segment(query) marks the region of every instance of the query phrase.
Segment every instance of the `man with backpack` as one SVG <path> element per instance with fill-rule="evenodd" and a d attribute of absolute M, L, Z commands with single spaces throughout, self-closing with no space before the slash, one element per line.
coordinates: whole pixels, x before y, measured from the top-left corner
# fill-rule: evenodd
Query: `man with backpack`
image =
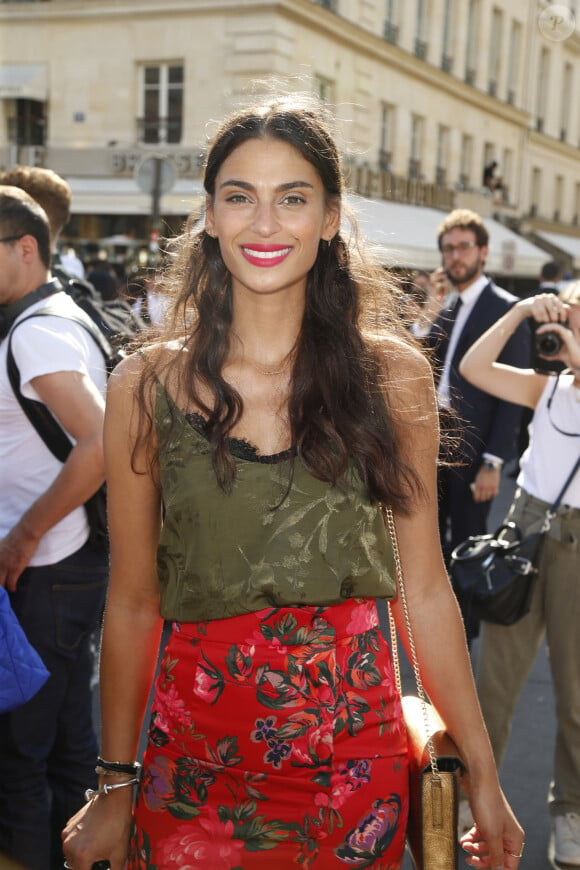
<path fill-rule="evenodd" d="M 68 182 L 54 171 L 43 167 L 16 165 L 0 174 L 0 185 L 8 185 L 18 187 L 26 191 L 45 211 L 49 221 L 52 252 L 51 271 L 53 276 L 59 279 L 65 291 L 91 319 L 114 347 L 118 348 L 131 342 L 146 326 L 143 320 L 134 313 L 129 302 L 121 298 L 105 299 L 91 283 L 67 271 L 66 264 L 57 251 L 57 241 L 62 230 L 69 220 L 71 207 L 72 193 Z"/>
<path fill-rule="evenodd" d="M 51 274 L 51 240 L 47 216 L 39 204 L 20 188 L 0 186 L 0 583 L 9 590 L 12 606 L 26 634 L 50 672 L 49 680 L 29 702 L 0 716 L 0 852 L 28 870 L 50 870 L 64 866 L 59 834 L 66 820 L 82 805 L 85 788 L 94 786 L 97 745 L 92 723 L 90 680 L 94 664 L 89 639 L 98 624 L 105 599 L 108 568 L 107 550 L 91 529 L 84 506 L 103 484 L 102 432 L 106 375 L 104 352 L 91 333 L 90 323 Z M 42 409 L 54 428 L 69 440 L 68 455 L 60 461 L 36 426 L 31 408 Z"/>

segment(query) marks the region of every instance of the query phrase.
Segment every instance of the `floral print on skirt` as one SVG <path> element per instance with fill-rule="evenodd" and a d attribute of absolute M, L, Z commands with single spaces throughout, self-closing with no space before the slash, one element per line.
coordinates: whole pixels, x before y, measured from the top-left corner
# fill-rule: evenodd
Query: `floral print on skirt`
<path fill-rule="evenodd" d="M 257 870 L 295 868 L 326 870 L 343 867 L 397 870 L 402 862 L 408 806 L 408 779 L 406 735 L 388 647 L 380 629 L 374 600 L 352 600 L 330 607 L 282 607 L 222 620 L 174 625 L 158 675 L 128 865 L 129 870 Z"/>

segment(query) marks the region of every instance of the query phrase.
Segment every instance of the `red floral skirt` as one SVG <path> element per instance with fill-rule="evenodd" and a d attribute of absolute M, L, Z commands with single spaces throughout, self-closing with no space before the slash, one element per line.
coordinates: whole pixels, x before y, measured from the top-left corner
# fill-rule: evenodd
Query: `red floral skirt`
<path fill-rule="evenodd" d="M 298 867 L 331 870 L 340 866 L 397 870 L 402 862 L 408 806 L 407 743 L 401 708 L 394 680 L 390 651 L 380 629 L 374 600 L 350 600 L 338 606 L 277 608 L 232 618 L 193 624 L 175 624 L 166 648 L 156 686 L 128 868 L 158 870 L 266 870 Z"/>

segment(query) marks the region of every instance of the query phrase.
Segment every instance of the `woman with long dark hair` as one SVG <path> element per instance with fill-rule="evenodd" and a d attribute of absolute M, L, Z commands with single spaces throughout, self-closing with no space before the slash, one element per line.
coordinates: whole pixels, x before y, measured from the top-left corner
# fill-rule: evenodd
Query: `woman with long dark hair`
<path fill-rule="evenodd" d="M 163 290 L 175 300 L 165 339 L 122 363 L 110 382 L 105 436 L 111 539 L 111 577 L 101 656 L 102 726 L 101 789 L 64 832 L 68 866 L 88 870 L 94 860 L 108 859 L 112 869 L 141 868 L 401 867 L 408 802 L 406 735 L 388 647 L 379 627 L 376 599 L 395 599 L 391 546 L 382 507 L 393 507 L 412 620 L 425 686 L 457 742 L 469 771 L 466 779 L 478 825 L 464 842 L 473 867 L 516 870 L 524 836 L 501 793 L 477 702 L 458 609 L 445 572 L 438 543 L 435 473 L 438 444 L 437 414 L 429 365 L 398 324 L 383 271 L 367 264 L 357 244 L 347 244 L 341 230 L 343 185 L 338 151 L 321 105 L 293 96 L 253 107 L 224 122 L 209 151 L 205 174 L 206 214 L 203 228 L 188 228 L 175 245 Z M 174 623 L 156 682 L 147 747 L 134 814 L 131 795 L 140 732 L 164 619 Z M 398 602 L 395 619 L 404 625 Z"/>

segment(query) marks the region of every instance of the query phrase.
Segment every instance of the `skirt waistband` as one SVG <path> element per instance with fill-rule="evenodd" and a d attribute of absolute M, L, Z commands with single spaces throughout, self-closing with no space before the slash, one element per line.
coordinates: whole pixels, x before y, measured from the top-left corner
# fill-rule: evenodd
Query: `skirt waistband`
<path fill-rule="evenodd" d="M 380 623 L 375 599 L 350 599 L 342 603 L 330 606 L 311 606 L 275 607 L 231 617 L 195 623 L 173 623 L 174 631 L 190 641 L 205 640 L 223 642 L 238 640 L 242 637 L 256 637 L 258 632 L 266 641 L 277 642 L 286 646 L 298 646 L 323 640 L 337 642 L 376 628 Z"/>

